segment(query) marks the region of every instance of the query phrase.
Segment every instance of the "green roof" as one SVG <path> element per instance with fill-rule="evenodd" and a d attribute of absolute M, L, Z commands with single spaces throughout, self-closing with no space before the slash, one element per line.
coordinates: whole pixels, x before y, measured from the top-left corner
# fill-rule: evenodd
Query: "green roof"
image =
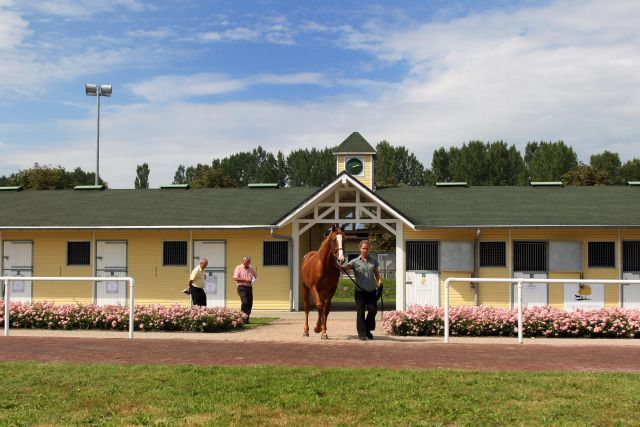
<path fill-rule="evenodd" d="M 334 154 L 345 153 L 366 153 L 375 154 L 376 152 L 374 148 L 357 132 L 354 132 L 346 138 L 337 148 L 334 152 Z"/>
<path fill-rule="evenodd" d="M 319 188 L 274 188 L 193 189 L 186 191 L 149 190 L 57 191 L 0 191 L 0 228 L 13 227 L 165 227 L 268 226 L 276 224 L 311 198 Z M 558 187 L 502 186 L 459 187 L 455 188 L 428 186 L 389 188 L 381 189 L 374 194 L 419 228 L 430 227 L 555 226 L 640 226 L 640 188 L 632 186 Z"/>
<path fill-rule="evenodd" d="M 376 194 L 408 218 L 419 227 L 447 227 L 530 226 L 640 226 L 640 189 L 627 186 L 577 186 L 555 187 L 505 186 L 481 186 L 465 188 L 439 188 L 429 186 L 425 187 L 409 187 L 389 188 L 378 190 Z"/>
<path fill-rule="evenodd" d="M 71 190 L 45 191 L 0 192 L 0 227 L 89 227 L 218 226 L 252 226 L 272 224 L 301 203 L 317 189 L 315 188 L 251 189 L 242 188 L 206 189 L 193 189 L 186 191 L 170 191 L 157 189 L 133 190 L 75 191 Z"/>

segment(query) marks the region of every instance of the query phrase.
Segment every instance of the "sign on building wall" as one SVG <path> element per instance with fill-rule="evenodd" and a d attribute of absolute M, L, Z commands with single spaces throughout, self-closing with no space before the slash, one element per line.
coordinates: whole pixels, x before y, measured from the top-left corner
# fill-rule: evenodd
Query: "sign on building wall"
<path fill-rule="evenodd" d="M 564 288 L 564 307 L 565 311 L 574 311 L 578 309 L 587 310 L 591 310 L 605 307 L 604 306 L 604 284 L 587 284 L 565 283 Z"/>

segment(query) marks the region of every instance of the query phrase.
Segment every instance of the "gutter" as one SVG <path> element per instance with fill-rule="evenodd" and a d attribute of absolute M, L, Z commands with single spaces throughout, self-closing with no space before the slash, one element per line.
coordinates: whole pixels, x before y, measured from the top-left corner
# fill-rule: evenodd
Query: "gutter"
<path fill-rule="evenodd" d="M 293 237 L 285 235 L 276 234 L 276 228 L 271 226 L 270 231 L 271 237 L 278 239 L 287 240 L 288 242 L 288 261 L 289 265 L 290 279 L 289 283 L 290 283 L 289 295 L 290 305 L 293 301 L 293 273 L 294 275 L 293 268 Z M 290 306 L 290 310 L 293 311 L 293 307 Z"/>

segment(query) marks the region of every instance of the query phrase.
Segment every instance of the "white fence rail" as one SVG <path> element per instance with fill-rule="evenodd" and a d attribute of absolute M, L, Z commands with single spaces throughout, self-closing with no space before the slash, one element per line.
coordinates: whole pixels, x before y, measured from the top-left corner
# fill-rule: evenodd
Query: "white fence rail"
<path fill-rule="evenodd" d="M 618 280 L 608 279 L 604 280 L 596 279 L 554 279 L 512 278 L 447 278 L 444 283 L 444 343 L 449 343 L 449 325 L 450 321 L 449 310 L 449 286 L 451 282 L 498 283 L 517 284 L 517 294 L 516 301 L 518 312 L 518 336 L 517 340 L 521 345 L 523 342 L 522 296 L 522 283 L 559 283 L 596 284 L 640 284 L 640 280 L 622 279 Z"/>
<path fill-rule="evenodd" d="M 42 281 L 84 281 L 93 283 L 94 282 L 111 281 L 120 282 L 125 281 L 129 282 L 129 329 L 128 338 L 133 340 L 134 324 L 134 279 L 130 277 L 27 277 L 21 276 L 23 277 L 0 277 L 0 279 L 4 284 L 5 293 L 4 294 L 5 309 L 4 322 L 4 336 L 9 336 L 10 314 L 9 306 L 11 293 L 9 283 L 12 281 L 25 281 L 25 279 L 31 282 Z"/>

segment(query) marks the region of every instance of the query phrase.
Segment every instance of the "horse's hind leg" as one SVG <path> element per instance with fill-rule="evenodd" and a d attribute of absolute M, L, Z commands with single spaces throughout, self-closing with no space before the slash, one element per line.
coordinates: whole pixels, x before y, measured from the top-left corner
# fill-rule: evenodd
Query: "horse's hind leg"
<path fill-rule="evenodd" d="M 303 302 L 305 314 L 305 321 L 303 334 L 304 338 L 309 336 L 309 327 L 308 323 L 310 307 L 309 298 L 309 290 L 305 284 L 304 283 L 302 287 L 303 291 Z"/>
<path fill-rule="evenodd" d="M 316 287 L 312 287 L 311 292 L 312 292 L 318 313 L 318 319 L 314 331 L 316 333 L 320 333 L 322 329 L 322 322 L 324 307 L 323 300 L 322 300 L 318 291 Z M 324 331 L 323 335 L 326 335 L 326 331 Z"/>

